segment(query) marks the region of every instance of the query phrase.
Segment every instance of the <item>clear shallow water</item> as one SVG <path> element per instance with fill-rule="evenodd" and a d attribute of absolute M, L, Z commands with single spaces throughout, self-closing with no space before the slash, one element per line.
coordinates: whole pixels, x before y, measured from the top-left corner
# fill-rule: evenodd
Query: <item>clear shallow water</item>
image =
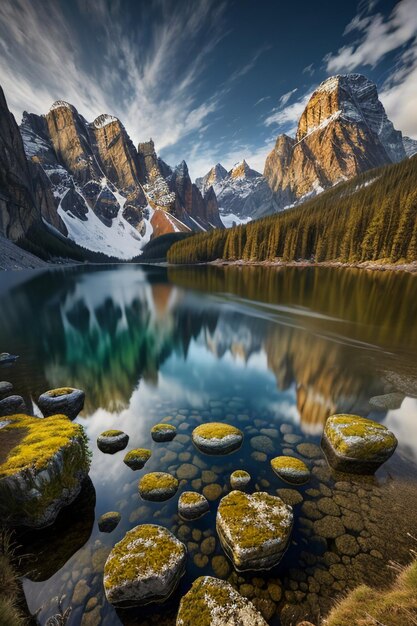
<path fill-rule="evenodd" d="M 21 355 L 15 366 L 0 369 L 0 379 L 10 380 L 29 403 L 47 389 L 68 384 L 86 390 L 86 408 L 77 421 L 85 426 L 94 453 L 90 479 L 79 499 L 63 512 L 53 528 L 20 537 L 25 552 L 32 554 L 24 587 L 30 611 L 38 611 L 41 624 L 57 611 L 57 598 L 62 597 L 62 606 L 72 606 L 70 625 L 174 623 L 179 599 L 198 575 L 213 574 L 227 578 L 261 608 L 270 624 L 288 624 L 325 614 L 336 595 L 361 582 L 384 585 L 393 575 L 387 564 L 393 559 L 405 564 L 416 542 L 406 533 L 416 534 L 417 470 L 417 279 L 410 275 L 317 269 L 217 268 L 143 269 L 139 265 L 56 270 L 30 277 L 3 295 L 0 317 L 0 349 Z M 279 566 L 270 572 L 236 575 L 222 553 L 215 530 L 215 513 L 219 497 L 229 491 L 229 475 L 235 469 L 246 469 L 253 475 L 250 488 L 277 493 L 294 503 L 296 521 L 293 542 Z M 163 523 L 189 545 L 187 572 L 176 595 L 165 606 L 117 613 L 105 600 L 102 588 L 102 569 L 109 550 L 129 528 L 144 522 Z M 373 417 L 389 426 L 400 440 L 396 454 L 373 478 L 348 478 L 331 474 L 317 447 L 325 420 L 333 412 L 351 412 Z M 176 473 L 185 462 L 195 467 L 179 489 L 198 489 L 212 497 L 210 514 L 195 522 L 182 525 L 176 514 L 178 495 L 164 503 L 143 502 L 138 495 L 137 482 L 145 472 L 159 470 Z M 225 457 L 207 457 L 194 449 L 189 436 L 196 425 L 207 420 L 228 421 L 245 431 L 243 448 Z M 125 450 L 112 456 L 99 452 L 94 441 L 107 428 L 119 428 L 130 434 L 129 448 L 150 447 L 154 453 L 144 469 L 134 473 L 122 463 Z M 312 480 L 294 491 L 271 472 L 269 458 L 284 453 L 303 457 L 312 469 Z M 167 417 L 179 430 L 172 443 L 153 444 L 149 432 L 152 425 Z M 376 412 L 369 398 L 393 391 L 403 394 L 400 408 Z M 107 510 L 120 510 L 123 520 L 109 536 L 98 531 L 96 519 Z"/>

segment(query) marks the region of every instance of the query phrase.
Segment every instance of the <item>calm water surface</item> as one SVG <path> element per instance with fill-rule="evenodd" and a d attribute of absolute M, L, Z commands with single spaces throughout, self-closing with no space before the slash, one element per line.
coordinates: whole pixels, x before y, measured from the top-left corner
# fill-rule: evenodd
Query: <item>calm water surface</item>
<path fill-rule="evenodd" d="M 50 388 L 69 385 L 86 391 L 86 407 L 77 420 L 85 427 L 93 453 L 90 480 L 75 503 L 62 512 L 54 527 L 20 537 L 24 552 L 30 553 L 24 585 L 28 606 L 42 624 L 58 610 L 58 601 L 72 608 L 69 624 L 86 626 L 128 624 L 174 624 L 179 599 L 198 575 L 211 574 L 228 579 L 260 608 L 271 625 L 291 625 L 302 619 L 318 620 L 339 594 L 363 581 L 382 586 L 392 579 L 389 561 L 408 563 L 410 548 L 415 548 L 417 495 L 417 278 L 410 275 L 333 269 L 203 268 L 165 270 L 135 266 L 57 269 L 32 276 L 22 274 L 21 283 L 2 294 L 0 321 L 0 349 L 21 355 L 15 366 L 0 369 L 0 379 L 10 380 L 28 403 Z M 250 488 L 280 495 L 295 507 L 294 539 L 280 565 L 269 572 L 236 574 L 223 556 L 215 530 L 215 514 L 219 498 L 230 490 L 229 475 L 235 469 L 247 469 L 253 478 Z M 105 600 L 102 585 L 103 565 L 112 546 L 133 526 L 149 521 L 167 526 L 189 546 L 187 571 L 175 596 L 165 605 L 133 611 L 115 611 Z M 400 442 L 394 457 L 371 478 L 351 478 L 331 473 L 318 447 L 325 419 L 334 412 L 349 412 L 372 417 L 392 428 Z M 177 518 L 178 495 L 163 504 L 141 501 L 137 487 L 139 478 L 148 471 L 162 470 L 174 473 L 186 462 L 194 467 L 179 489 L 203 490 L 211 498 L 209 515 L 186 525 Z M 212 419 L 238 425 L 245 433 L 243 448 L 225 457 L 208 457 L 195 450 L 189 437 L 194 426 Z M 98 451 L 95 438 L 109 427 L 121 429 L 130 435 L 129 448 L 150 447 L 154 453 L 144 469 L 135 473 L 123 464 L 124 451 L 111 456 Z M 292 454 L 304 459 L 312 469 L 312 480 L 302 488 L 292 489 L 273 474 L 268 460 L 279 454 Z M 150 426 L 164 419 L 176 425 L 179 433 L 173 442 L 156 444 L 150 439 Z M 108 510 L 120 510 L 123 520 L 112 534 L 99 533 L 96 520 Z M 371 397 L 398 392 L 396 408 L 376 409 Z"/>

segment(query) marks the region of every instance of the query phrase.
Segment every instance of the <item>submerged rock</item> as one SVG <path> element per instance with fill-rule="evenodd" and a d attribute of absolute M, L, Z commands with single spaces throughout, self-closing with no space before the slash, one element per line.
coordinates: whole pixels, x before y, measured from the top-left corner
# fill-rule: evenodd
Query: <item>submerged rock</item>
<path fill-rule="evenodd" d="M 326 423 L 322 438 L 321 445 L 330 466 L 337 471 L 359 474 L 372 474 L 393 454 L 397 445 L 397 440 L 393 433 L 384 426 L 375 421 L 358 416 L 341 414 L 330 417 Z"/>
<path fill-rule="evenodd" d="M 286 456 L 279 456 L 271 460 L 271 466 L 274 472 L 283 480 L 291 484 L 304 484 L 310 479 L 310 470 L 304 462 L 294 457 Z"/>
<path fill-rule="evenodd" d="M 6 381 L 0 381 L 0 399 L 2 399 L 11 394 L 12 390 L 13 390 L 13 386 L 10 382 Z"/>
<path fill-rule="evenodd" d="M 0 365 L 3 364 L 7 364 L 12 363 L 18 359 L 19 358 L 18 355 L 13 355 L 7 352 L 2 352 L 4 353 L 0 353 Z"/>
<path fill-rule="evenodd" d="M 129 436 L 122 431 L 118 430 L 107 430 L 102 433 L 97 439 L 97 445 L 100 450 L 105 453 L 113 454 L 121 450 L 125 449 L 127 445 L 129 440 Z"/>
<path fill-rule="evenodd" d="M 9 526 L 23 525 L 38 528 L 52 524 L 62 508 L 72 502 L 81 490 L 81 485 L 89 470 L 90 460 L 86 437 L 82 427 L 69 421 L 65 415 L 58 415 L 45 419 L 36 418 L 25 415 L 12 415 L 0 423 L 0 448 L 3 452 L 0 468 L 0 518 Z"/>
<path fill-rule="evenodd" d="M 267 623 L 249 600 L 238 593 L 228 582 L 209 576 L 204 576 L 195 580 L 190 590 L 181 600 L 176 622 L 176 626 L 194 626 L 201 624 L 215 626 L 267 626 Z"/>
<path fill-rule="evenodd" d="M 214 422 L 210 422 L 199 426 L 194 429 L 192 433 L 192 438 L 193 442 L 198 449 L 207 454 L 227 454 L 237 449 L 241 446 L 243 439 L 243 433 L 235 427 L 228 424 Z"/>
<path fill-rule="evenodd" d="M 152 439 L 156 442 L 167 442 L 171 441 L 175 438 L 176 434 L 176 427 L 170 424 L 166 423 L 157 424 L 151 428 L 151 433 Z"/>
<path fill-rule="evenodd" d="M 68 387 L 64 387 L 47 391 L 40 396 L 38 400 L 38 405 L 44 416 L 48 417 L 55 414 L 63 414 L 72 420 L 76 418 L 84 406 L 85 394 L 82 390 Z"/>
<path fill-rule="evenodd" d="M 278 564 L 286 549 L 290 538 L 293 522 L 293 515 L 292 508 L 284 503 L 279 497 L 272 496 L 264 492 L 257 492 L 253 494 L 246 494 L 240 491 L 233 491 L 220 500 L 216 520 L 216 528 L 223 548 L 232 561 L 237 571 L 269 569 Z"/>
<path fill-rule="evenodd" d="M 209 510 L 209 504 L 205 496 L 196 492 L 186 491 L 181 494 L 178 503 L 178 512 L 181 517 L 186 520 L 191 520 L 199 518 Z"/>
<path fill-rule="evenodd" d="M 139 482 L 139 491 L 140 495 L 144 500 L 157 501 L 163 501 L 169 499 L 177 492 L 179 484 L 177 478 L 168 473 L 160 472 L 152 472 L 143 476 Z"/>
<path fill-rule="evenodd" d="M 107 559 L 104 569 L 104 587 L 107 600 L 112 604 L 118 607 L 127 607 L 138 606 L 154 602 L 163 602 L 172 594 L 185 571 L 186 557 L 187 552 L 184 544 L 180 541 L 167 529 L 157 525 L 150 524 L 138 525 L 127 533 L 123 539 L 114 546 Z"/>
<path fill-rule="evenodd" d="M 405 397 L 404 393 L 394 392 L 386 394 L 372 397 L 369 401 L 369 404 L 377 409 L 382 411 L 391 410 L 395 410 L 400 408 Z"/>
<path fill-rule="evenodd" d="M 119 523 L 121 519 L 121 513 L 113 511 L 112 512 L 108 512 L 100 516 L 98 523 L 99 530 L 102 532 L 110 533 L 116 528 Z"/>
<path fill-rule="evenodd" d="M 243 470 L 235 470 L 230 477 L 230 484 L 233 489 L 243 489 L 247 486 L 251 479 L 251 477 L 249 473 Z"/>
<path fill-rule="evenodd" d="M 142 469 L 153 453 L 149 450 L 144 448 L 137 448 L 129 451 L 125 456 L 123 462 L 129 467 L 133 470 L 137 470 Z"/>
<path fill-rule="evenodd" d="M 23 398 L 17 395 L 12 395 L 0 400 L 0 416 L 7 416 L 15 414 L 24 413 L 27 411 L 27 408 Z"/>

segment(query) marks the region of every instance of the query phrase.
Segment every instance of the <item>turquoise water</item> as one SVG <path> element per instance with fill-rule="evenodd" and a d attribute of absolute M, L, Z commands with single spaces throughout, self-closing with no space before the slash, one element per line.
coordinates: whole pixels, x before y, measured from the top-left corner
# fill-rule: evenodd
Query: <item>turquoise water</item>
<path fill-rule="evenodd" d="M 226 578 L 257 605 L 271 625 L 289 625 L 301 618 L 315 620 L 328 610 L 336 596 L 362 581 L 383 585 L 394 575 L 387 566 L 391 558 L 405 564 L 415 541 L 406 533 L 416 534 L 417 388 L 417 279 L 410 275 L 317 269 L 209 268 L 167 270 L 134 266 L 54 269 L 34 276 L 21 274 L 21 283 L 3 293 L 0 320 L 0 350 L 21 355 L 15 365 L 0 370 L 0 379 L 10 380 L 29 405 L 46 389 L 67 385 L 86 390 L 86 406 L 77 421 L 85 427 L 93 453 L 90 479 L 77 501 L 61 513 L 55 525 L 38 533 L 23 533 L 19 538 L 24 552 L 30 554 L 24 588 L 29 608 L 42 624 L 61 607 L 73 607 L 68 624 L 174 624 L 178 601 L 197 576 L 208 574 Z M 222 551 L 214 528 L 218 499 L 230 491 L 229 476 L 234 469 L 246 469 L 252 476 L 249 491 L 261 490 L 280 495 L 294 505 L 295 523 L 292 543 L 278 567 L 268 572 L 236 574 Z M 169 527 L 189 548 L 186 574 L 174 596 L 165 605 L 117 612 L 106 602 L 102 586 L 103 565 L 110 549 L 131 527 L 148 521 Z M 326 417 L 335 412 L 358 413 L 381 421 L 394 431 L 399 441 L 397 453 L 371 478 L 338 476 L 331 473 L 318 447 Z M 212 420 L 236 424 L 246 435 L 241 449 L 225 457 L 208 457 L 194 449 L 190 436 L 195 425 Z M 185 462 L 193 466 L 176 496 L 166 502 L 144 502 L 138 494 L 138 479 L 148 471 L 161 470 L 175 474 Z M 95 438 L 108 428 L 119 428 L 130 435 L 129 448 L 150 447 L 153 454 L 144 469 L 134 472 L 123 464 L 124 451 L 111 456 L 99 452 Z M 302 457 L 312 469 L 312 480 L 301 488 L 292 488 L 273 474 L 268 460 L 283 453 Z M 202 491 L 210 497 L 210 513 L 197 521 L 183 524 L 177 516 L 178 493 L 187 489 Z M 177 426 L 178 435 L 171 443 L 153 443 L 149 429 L 164 418 Z M 99 533 L 96 520 L 103 512 L 119 510 L 123 518 L 112 534 Z M 400 394 L 396 409 L 376 409 L 371 398 L 393 392 Z M 343 521 L 344 533 L 336 538 L 330 529 L 336 517 Z"/>

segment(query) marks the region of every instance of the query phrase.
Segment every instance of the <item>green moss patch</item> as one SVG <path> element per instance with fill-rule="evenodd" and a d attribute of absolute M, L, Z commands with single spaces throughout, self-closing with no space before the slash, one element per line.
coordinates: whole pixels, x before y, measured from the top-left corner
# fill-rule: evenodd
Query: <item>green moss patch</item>
<path fill-rule="evenodd" d="M 111 430 L 107 430 L 101 433 L 100 437 L 115 437 L 126 434 L 124 432 L 120 430 L 110 429 Z"/>

